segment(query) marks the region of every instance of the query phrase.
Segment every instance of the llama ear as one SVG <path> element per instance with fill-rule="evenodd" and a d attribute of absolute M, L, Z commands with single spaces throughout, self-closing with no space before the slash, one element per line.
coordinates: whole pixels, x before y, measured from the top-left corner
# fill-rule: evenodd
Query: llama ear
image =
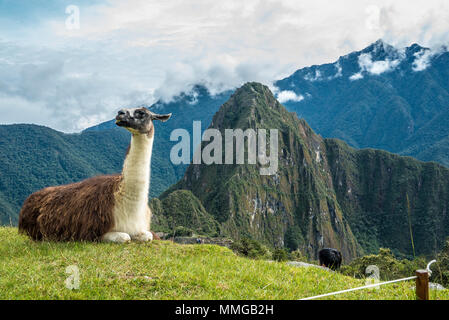
<path fill-rule="evenodd" d="M 163 122 L 168 121 L 172 114 L 171 113 L 169 114 L 160 115 L 158 114 L 152 114 L 152 119 L 155 120 L 159 120 Z"/>

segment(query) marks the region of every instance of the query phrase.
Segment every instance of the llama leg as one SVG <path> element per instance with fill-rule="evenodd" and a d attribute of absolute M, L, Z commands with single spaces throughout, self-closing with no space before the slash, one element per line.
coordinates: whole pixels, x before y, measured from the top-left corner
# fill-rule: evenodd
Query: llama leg
<path fill-rule="evenodd" d="M 123 243 L 131 241 L 131 238 L 129 234 L 122 232 L 108 232 L 102 236 L 102 241 L 105 242 Z"/>
<path fill-rule="evenodd" d="M 149 231 L 143 231 L 143 232 L 133 235 L 131 235 L 131 239 L 137 241 L 141 242 L 145 242 L 152 241 L 153 239 L 153 234 Z"/>

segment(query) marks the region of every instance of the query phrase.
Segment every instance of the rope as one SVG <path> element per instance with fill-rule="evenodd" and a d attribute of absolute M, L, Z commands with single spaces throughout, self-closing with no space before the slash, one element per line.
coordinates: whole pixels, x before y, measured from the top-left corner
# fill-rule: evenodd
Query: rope
<path fill-rule="evenodd" d="M 311 300 L 324 297 L 350 292 L 365 289 L 377 287 L 383 285 L 400 282 L 412 280 L 417 278 L 417 276 L 411 276 L 411 277 L 394 280 L 389 281 L 380 283 L 377 283 L 361 287 L 353 288 L 335 292 L 320 295 L 301 299 L 298 300 Z M 430 268 L 430 266 L 434 263 L 438 261 L 434 260 L 433 260 L 428 263 L 426 267 L 426 271 L 429 273 L 429 277 L 431 276 L 432 272 Z"/>
<path fill-rule="evenodd" d="M 432 264 L 437 262 L 437 260 L 433 260 L 429 262 L 426 268 L 426 269 L 429 274 L 429 278 L 430 277 L 432 273 L 432 269 L 431 271 L 430 267 Z"/>
<path fill-rule="evenodd" d="M 371 288 L 383 285 L 399 282 L 412 280 L 417 278 L 417 276 L 411 276 L 413 277 L 404 278 L 385 282 L 373 284 L 361 287 L 353 288 L 345 290 L 329 293 L 311 297 L 300 299 L 298 300 L 311 300 L 328 296 L 335 295 L 348 292 Z"/>

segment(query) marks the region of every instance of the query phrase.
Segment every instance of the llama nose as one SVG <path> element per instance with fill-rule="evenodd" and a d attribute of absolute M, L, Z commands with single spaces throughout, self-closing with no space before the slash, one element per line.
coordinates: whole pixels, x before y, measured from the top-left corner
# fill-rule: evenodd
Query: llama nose
<path fill-rule="evenodd" d="M 124 110 L 120 110 L 119 112 L 118 110 L 118 113 L 116 117 L 116 120 L 123 120 L 128 114 L 128 112 Z"/>

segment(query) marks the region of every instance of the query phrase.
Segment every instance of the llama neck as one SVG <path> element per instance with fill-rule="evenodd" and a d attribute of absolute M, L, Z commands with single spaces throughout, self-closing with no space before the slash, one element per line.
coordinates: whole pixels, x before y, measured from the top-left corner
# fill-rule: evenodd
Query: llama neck
<path fill-rule="evenodd" d="M 129 152 L 125 160 L 122 173 L 123 180 L 122 181 L 122 190 L 124 198 L 129 201 L 142 202 L 146 205 L 148 201 L 148 195 L 150 183 L 150 169 L 153 141 L 154 136 L 150 137 L 144 134 L 142 135 L 133 134 L 132 137 Z"/>

